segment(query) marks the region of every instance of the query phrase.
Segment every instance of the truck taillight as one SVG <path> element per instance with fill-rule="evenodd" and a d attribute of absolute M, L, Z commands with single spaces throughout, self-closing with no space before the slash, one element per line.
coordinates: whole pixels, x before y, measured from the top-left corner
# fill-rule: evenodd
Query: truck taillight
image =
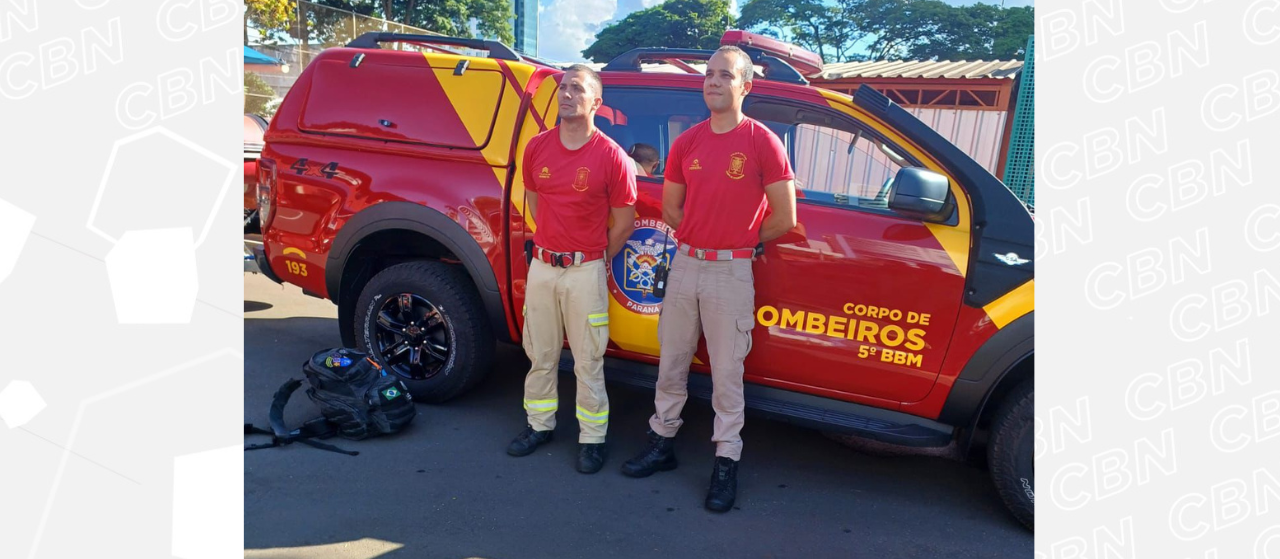
<path fill-rule="evenodd" d="M 277 179 L 277 171 L 274 159 L 260 158 L 258 162 L 257 201 L 259 209 L 259 223 L 264 232 L 271 218 L 272 202 L 271 195 Z"/>

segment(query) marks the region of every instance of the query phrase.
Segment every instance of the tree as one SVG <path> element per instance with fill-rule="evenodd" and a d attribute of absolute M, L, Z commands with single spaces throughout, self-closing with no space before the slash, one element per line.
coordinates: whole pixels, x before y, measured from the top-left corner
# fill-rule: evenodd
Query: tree
<path fill-rule="evenodd" d="M 245 0 L 245 11 L 244 44 L 249 45 L 249 28 L 251 24 L 259 34 L 259 41 L 264 40 L 276 33 L 287 31 L 296 19 L 297 14 L 296 5 L 296 0 Z"/>
<path fill-rule="evenodd" d="M 312 40 L 325 47 L 345 44 L 360 35 L 355 20 L 360 16 L 373 17 L 376 6 L 372 0 L 310 0 L 309 4 L 302 6 L 302 11 L 308 24 L 308 34 L 303 40 L 304 46 Z"/>
<path fill-rule="evenodd" d="M 738 26 L 744 29 L 779 38 L 821 55 L 824 60 L 833 61 L 848 60 L 851 56 L 855 45 L 864 35 L 845 14 L 839 5 L 828 4 L 822 0 L 750 0 L 742 5 Z"/>
<path fill-rule="evenodd" d="M 991 47 L 992 57 L 998 59 L 1025 58 L 1027 41 L 1034 32 L 1034 9 L 1030 7 L 1015 8 L 1000 10 L 1000 18 L 992 27 L 991 31 L 992 43 Z"/>
<path fill-rule="evenodd" d="M 584 57 L 597 62 L 606 62 L 620 54 L 636 47 L 649 46 L 657 47 L 711 49 L 717 48 L 720 36 L 733 24 L 727 0 L 669 0 L 653 7 L 631 13 L 623 19 L 601 30 L 596 36 L 596 41 L 581 52 Z"/>
<path fill-rule="evenodd" d="M 275 92 L 270 86 L 255 73 L 246 71 L 244 74 L 244 87 L 245 91 L 244 102 L 244 112 L 248 114 L 254 114 L 265 115 L 266 111 L 266 107 L 275 97 Z"/>
<path fill-rule="evenodd" d="M 945 10 L 940 10 L 933 28 L 934 33 L 910 47 L 908 54 L 911 58 L 926 59 L 972 60 L 1013 59 L 1023 56 L 1027 39 L 1033 32 L 1033 19 L 1031 7 L 1003 9 L 993 5 L 976 4 L 962 7 L 949 7 Z"/>
<path fill-rule="evenodd" d="M 841 4 L 857 28 L 876 38 L 868 48 L 868 58 L 875 60 L 908 58 L 912 59 L 985 60 L 1018 58 L 1022 56 L 1027 38 L 1033 33 L 1033 9 L 1029 7 L 1004 9 L 994 5 L 980 4 L 965 6 L 952 6 L 937 0 L 841 0 Z"/>
<path fill-rule="evenodd" d="M 512 0 L 376 0 L 378 16 L 388 20 L 453 36 L 472 37 L 470 24 L 474 19 L 479 35 L 496 38 L 507 44 L 514 42 L 514 31 L 512 25 Z"/>

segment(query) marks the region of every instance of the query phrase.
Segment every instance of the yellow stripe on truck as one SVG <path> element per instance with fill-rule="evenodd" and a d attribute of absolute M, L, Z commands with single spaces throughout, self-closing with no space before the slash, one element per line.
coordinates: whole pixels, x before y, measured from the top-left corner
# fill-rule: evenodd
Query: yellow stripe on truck
<path fill-rule="evenodd" d="M 501 185 L 505 185 L 512 134 L 517 133 L 514 129 L 519 114 L 524 87 L 532 76 L 533 68 L 525 64 L 507 64 L 520 87 L 513 86 L 496 60 L 490 59 L 468 58 L 468 70 L 462 76 L 471 79 L 461 79 L 453 73 L 457 63 L 465 58 L 458 56 L 423 52 L 434 74 L 477 147 L 489 140 L 481 152 Z M 495 119 L 494 108 L 499 102 L 501 94 L 501 102 Z"/>
<path fill-rule="evenodd" d="M 660 352 L 660 347 L 657 335 L 657 326 L 659 315 L 655 314 L 651 315 L 641 314 L 631 311 L 617 301 L 615 297 L 609 296 L 609 309 L 611 321 L 609 328 L 609 338 L 622 350 L 650 356 L 658 356 Z M 692 359 L 694 364 L 703 365 L 703 361 L 695 355 Z"/>
<path fill-rule="evenodd" d="M 531 232 L 536 232 L 536 225 L 533 217 L 525 205 L 525 191 L 523 181 L 523 173 L 519 171 L 519 167 L 523 162 L 524 151 L 529 139 L 541 132 L 534 114 L 528 114 L 525 119 L 520 135 L 520 140 L 517 145 L 516 157 L 517 171 L 512 181 L 512 201 L 519 206 L 522 215 L 527 229 Z M 552 103 L 558 87 L 553 77 L 547 77 L 539 84 L 528 109 L 532 113 L 541 114 L 543 122 L 549 127 L 554 126 L 558 113 L 558 104 Z"/>
<path fill-rule="evenodd" d="M 997 328 L 1002 328 L 1017 319 L 1034 310 L 1034 280 L 1030 280 L 985 306 L 984 310 Z"/>

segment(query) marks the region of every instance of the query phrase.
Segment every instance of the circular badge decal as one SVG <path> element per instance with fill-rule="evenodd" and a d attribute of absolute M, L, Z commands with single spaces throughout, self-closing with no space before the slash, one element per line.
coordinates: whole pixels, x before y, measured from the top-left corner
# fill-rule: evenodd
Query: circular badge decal
<path fill-rule="evenodd" d="M 664 247 L 671 229 L 660 220 L 651 218 L 638 218 L 635 223 L 635 229 L 619 253 L 610 261 L 609 288 L 615 300 L 633 313 L 645 315 L 659 314 L 661 300 L 653 296 L 654 272 L 660 264 L 669 264 L 676 250 L 677 241 L 672 237 L 664 252 Z"/>

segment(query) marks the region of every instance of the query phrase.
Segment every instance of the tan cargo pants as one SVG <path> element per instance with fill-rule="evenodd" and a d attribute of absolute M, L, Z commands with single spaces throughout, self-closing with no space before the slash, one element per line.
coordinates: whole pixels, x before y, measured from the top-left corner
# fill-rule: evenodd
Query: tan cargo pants
<path fill-rule="evenodd" d="M 743 362 L 751 348 L 751 332 L 754 326 L 754 279 L 750 258 L 725 261 L 703 261 L 678 253 L 670 272 L 659 321 L 660 362 L 655 399 L 655 414 L 649 421 L 654 432 L 665 437 L 674 437 L 683 422 L 680 415 L 688 396 L 687 386 L 690 364 L 698 344 L 700 333 L 706 336 L 713 386 L 712 406 L 716 414 L 712 439 L 716 444 L 716 455 L 739 461 L 743 444 L 739 433 L 744 425 Z"/>
<path fill-rule="evenodd" d="M 527 278 L 523 346 L 532 364 L 525 381 L 524 404 L 530 425 L 536 430 L 551 430 L 555 428 L 558 405 L 557 378 L 560 358 L 566 332 L 574 362 L 574 371 L 577 379 L 576 412 L 580 427 L 579 443 L 591 444 L 604 442 L 607 430 L 609 405 L 603 374 L 603 358 L 608 342 L 608 293 L 606 284 L 604 260 L 597 260 L 566 268 L 558 268 L 534 258 Z"/>

